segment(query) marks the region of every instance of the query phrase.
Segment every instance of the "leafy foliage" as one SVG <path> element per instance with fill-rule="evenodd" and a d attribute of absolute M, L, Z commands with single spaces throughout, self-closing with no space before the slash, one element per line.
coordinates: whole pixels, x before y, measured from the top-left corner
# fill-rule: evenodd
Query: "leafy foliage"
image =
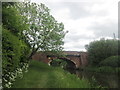
<path fill-rule="evenodd" d="M 30 56 L 30 57 L 36 52 L 39 50 L 44 51 L 62 51 L 63 47 L 61 46 L 64 44 L 63 39 L 65 35 L 65 34 L 64 30 L 63 32 L 64 26 L 62 23 L 58 23 L 50 13 L 49 14 L 50 10 L 43 4 L 39 4 L 27 2 L 28 3 L 20 3 L 19 2 L 18 7 L 21 13 L 21 15 L 29 17 L 28 18 L 27 24 L 29 24 L 30 25 L 29 30 L 25 30 L 24 32 L 24 36 L 25 35 L 27 40 L 30 45 L 32 50 L 30 51 L 32 52 Z"/>
<path fill-rule="evenodd" d="M 19 38 L 18 38 L 15 36 L 9 31 L 5 29 L 3 29 L 3 33 L 2 37 L 4 37 L 2 39 L 3 43 L 2 47 L 3 53 L 3 70 L 5 68 L 6 69 L 13 68 L 13 69 L 17 67 L 18 65 L 18 64 L 21 54 L 22 50 L 21 52 L 21 43 L 19 42 Z"/>
<path fill-rule="evenodd" d="M 17 79 L 15 78 L 23 78 L 23 73 L 28 71 L 28 63 L 24 63 L 23 65 L 25 65 L 21 68 L 15 68 L 17 69 L 11 72 L 6 73 L 8 74 L 4 74 L 4 77 L 2 78 L 4 83 L 3 82 L 3 87 L 8 88 L 10 88 L 15 80 Z"/>
<path fill-rule="evenodd" d="M 18 35 L 20 38 L 22 34 L 22 31 L 28 29 L 27 27 L 28 27 L 26 23 L 23 21 L 23 17 L 21 16 L 19 11 L 15 8 L 16 7 L 6 2 L 3 3 L 2 14 L 2 21 L 4 28 L 5 28 L 11 31 L 14 35 Z M 14 4 L 15 6 L 15 3 Z"/>
<path fill-rule="evenodd" d="M 95 66 L 99 66 L 99 63 L 105 59 L 111 56 L 114 56 L 119 54 L 118 49 L 118 48 L 120 45 L 117 44 L 120 43 L 120 40 L 111 40 L 107 39 L 109 40 L 102 39 L 98 41 L 94 41 L 92 42 L 88 45 L 86 45 L 87 47 L 86 46 L 89 56 L 88 57 L 90 65 Z"/>
<path fill-rule="evenodd" d="M 115 69 L 110 66 L 101 66 L 103 67 L 99 67 L 98 70 L 100 72 L 113 72 L 114 74 L 115 70 Z"/>
<path fill-rule="evenodd" d="M 100 66 L 107 66 L 116 67 L 120 67 L 120 56 L 112 56 L 110 57 L 109 57 L 104 60 L 100 62 Z"/>
<path fill-rule="evenodd" d="M 3 76 L 4 80 L 3 81 L 3 86 L 6 85 L 6 81 L 5 81 L 6 79 L 9 83 L 11 81 L 10 78 L 11 74 L 8 74 L 13 72 L 17 69 L 15 68 L 22 68 L 24 63 L 28 61 L 27 59 L 26 61 L 27 54 L 29 50 L 29 49 L 25 43 L 21 40 L 19 40 L 19 38 L 11 33 L 10 31 L 3 28 L 2 43 L 3 41 L 2 46 L 2 52 L 3 50 L 2 58 L 3 56 L 2 60 Z"/>
<path fill-rule="evenodd" d="M 4 87 L 8 88 L 11 87 L 13 81 L 15 81 L 15 78 L 19 76 L 20 75 L 22 75 L 22 71 L 21 70 L 23 69 L 25 72 L 25 69 L 22 68 L 28 67 L 25 66 L 25 62 L 27 65 L 28 60 L 26 59 L 29 52 L 29 48 L 30 49 L 27 43 L 25 43 L 25 39 L 22 33 L 23 31 L 23 30 L 27 29 L 28 26 L 24 23 L 23 18 L 20 14 L 18 10 L 15 7 L 15 3 L 13 4 L 12 2 L 10 3 L 5 2 L 1 5 L 3 5 L 2 12 L 2 24 L 3 22 L 2 29 L 2 73 L 3 75 L 2 80 L 3 78 L 2 82 L 3 86 Z"/>

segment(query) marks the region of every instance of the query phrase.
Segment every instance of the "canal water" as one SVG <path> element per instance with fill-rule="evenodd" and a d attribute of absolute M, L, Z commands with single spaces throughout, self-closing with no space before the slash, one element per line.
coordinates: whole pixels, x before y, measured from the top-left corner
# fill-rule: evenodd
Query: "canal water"
<path fill-rule="evenodd" d="M 120 88 L 120 84 L 119 80 L 120 82 L 120 77 L 118 77 L 118 74 L 103 73 L 90 72 L 86 71 L 74 70 L 66 70 L 68 71 L 72 74 L 76 74 L 79 78 L 84 78 L 88 80 L 89 80 L 90 83 L 98 85 L 103 87 L 116 88 Z"/>

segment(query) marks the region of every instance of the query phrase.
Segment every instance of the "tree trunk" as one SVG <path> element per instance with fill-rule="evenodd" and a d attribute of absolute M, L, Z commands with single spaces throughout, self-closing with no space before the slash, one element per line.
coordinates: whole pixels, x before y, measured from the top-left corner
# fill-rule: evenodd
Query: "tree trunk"
<path fill-rule="evenodd" d="M 32 56 L 36 53 L 39 48 L 38 46 L 35 50 L 33 49 L 29 57 L 28 56 L 28 60 L 32 59 Z"/>

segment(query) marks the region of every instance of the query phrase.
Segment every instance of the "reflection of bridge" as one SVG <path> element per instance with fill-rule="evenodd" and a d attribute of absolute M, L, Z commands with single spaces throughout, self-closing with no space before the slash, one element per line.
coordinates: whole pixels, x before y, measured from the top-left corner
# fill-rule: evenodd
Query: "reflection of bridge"
<path fill-rule="evenodd" d="M 35 55 L 32 56 L 32 59 L 42 61 L 49 64 L 52 60 L 56 59 L 56 58 L 65 60 L 69 65 L 69 68 L 78 68 L 85 67 L 86 66 L 88 61 L 87 60 L 87 53 L 85 52 L 69 51 L 64 51 L 64 54 L 67 56 L 63 57 L 58 57 L 51 55 L 45 55 L 44 53 L 40 53 L 40 52 L 35 54 Z"/>

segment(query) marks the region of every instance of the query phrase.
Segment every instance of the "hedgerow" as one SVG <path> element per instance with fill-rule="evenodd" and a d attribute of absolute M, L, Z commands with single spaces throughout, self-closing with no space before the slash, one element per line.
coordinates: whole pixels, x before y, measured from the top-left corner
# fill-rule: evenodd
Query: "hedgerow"
<path fill-rule="evenodd" d="M 10 87 L 10 85 L 11 85 L 14 80 L 15 82 L 15 78 L 21 74 L 22 74 L 22 69 L 26 70 L 24 69 L 28 67 L 27 63 L 29 61 L 25 59 L 27 59 L 27 55 L 29 51 L 29 47 L 23 42 L 25 41 L 20 40 L 19 37 L 18 37 L 14 35 L 8 30 L 3 28 L 2 35 L 2 67 L 3 71 L 2 69 L 3 73 L 3 87 Z"/>

